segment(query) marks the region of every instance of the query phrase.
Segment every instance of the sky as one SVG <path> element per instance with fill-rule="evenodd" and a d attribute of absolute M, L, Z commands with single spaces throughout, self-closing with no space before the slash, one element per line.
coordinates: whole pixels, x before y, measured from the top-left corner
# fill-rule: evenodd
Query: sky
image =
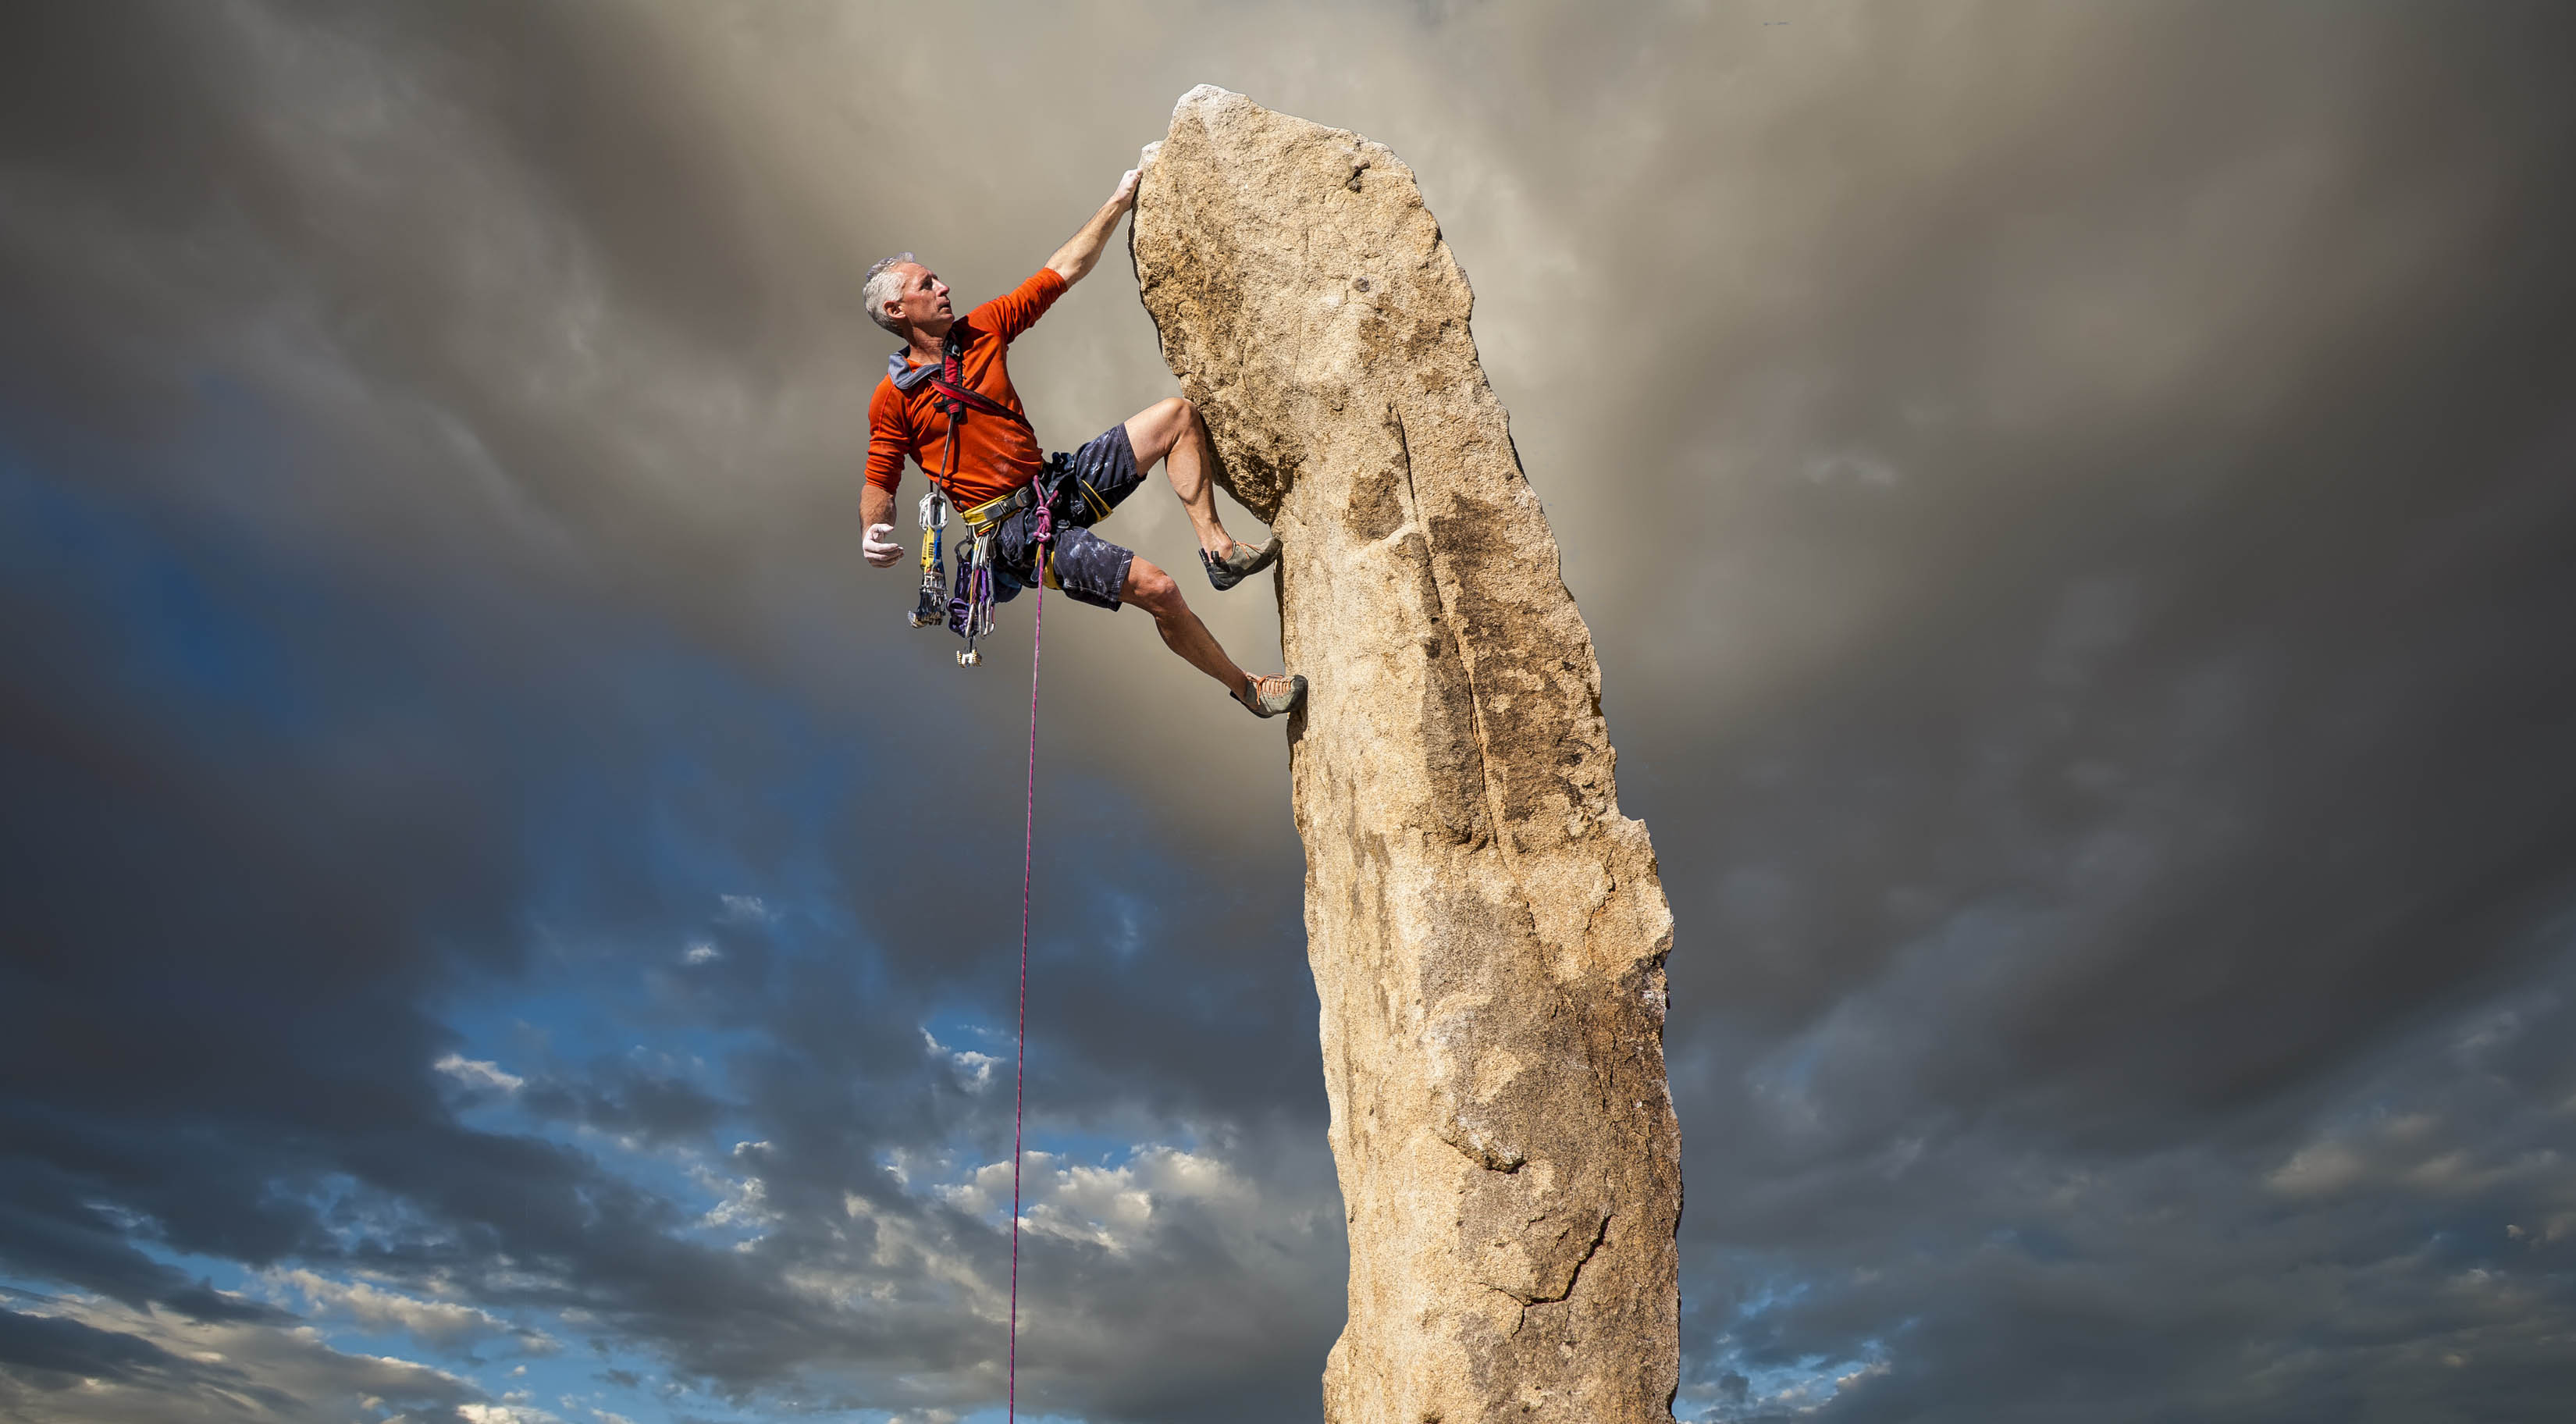
<path fill-rule="evenodd" d="M 1474 334 L 1598 647 L 1625 808 L 1651 827 L 1677 920 L 1667 1047 L 1684 1143 L 1682 1421 L 2562 1420 L 2576 1379 L 2576 287 L 2576 27 L 2557 5 L 1187 3 L 133 4 L 9 6 L 0 39 L 0 1419 L 628 1424 L 998 1419 L 1010 1270 L 1010 1087 L 1028 603 L 977 671 L 904 623 L 912 578 L 856 557 L 865 402 L 889 348 L 858 296 L 872 259 L 914 249 L 971 301 L 1009 289 L 1079 226 L 1198 82 L 1385 142 L 1411 165 L 1479 299 Z M 1280 732 L 1227 706 L 1126 614 L 1052 604 L 1037 791 L 1019 1398 L 1032 1417 L 1099 1424 L 1313 1419 L 1345 1276 Z M 1013 349 L 1015 380 L 1048 446 L 1066 449 L 1174 390 L 1118 247 Z M 1151 484 L 1103 532 L 1187 570 L 1188 523 Z M 1276 657 L 1274 604 L 1182 585 L 1230 648 Z"/>

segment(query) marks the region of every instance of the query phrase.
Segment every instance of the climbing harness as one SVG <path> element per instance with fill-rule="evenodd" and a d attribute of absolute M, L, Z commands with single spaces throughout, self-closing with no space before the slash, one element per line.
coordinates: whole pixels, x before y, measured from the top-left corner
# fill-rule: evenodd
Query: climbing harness
<path fill-rule="evenodd" d="M 980 531 L 996 525 L 1004 518 L 1033 503 L 1036 497 L 1036 486 L 1024 486 L 964 510 L 961 514 L 971 528 Z"/>

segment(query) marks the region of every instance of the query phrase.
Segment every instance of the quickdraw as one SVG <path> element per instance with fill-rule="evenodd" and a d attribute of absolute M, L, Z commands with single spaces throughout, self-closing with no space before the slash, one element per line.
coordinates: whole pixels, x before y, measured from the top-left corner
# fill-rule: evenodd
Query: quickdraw
<path fill-rule="evenodd" d="M 989 528 L 976 534 L 960 554 L 956 591 L 948 605 L 948 626 L 966 641 L 966 647 L 955 654 L 959 666 L 977 666 L 983 660 L 976 643 L 994 630 L 994 573 L 992 565 L 993 530 Z"/>

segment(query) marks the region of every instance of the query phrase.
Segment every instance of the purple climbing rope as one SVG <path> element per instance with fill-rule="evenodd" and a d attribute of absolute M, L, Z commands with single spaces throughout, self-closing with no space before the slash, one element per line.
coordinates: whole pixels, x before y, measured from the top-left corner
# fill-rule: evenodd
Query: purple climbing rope
<path fill-rule="evenodd" d="M 1044 578 L 1052 536 L 1051 512 L 1044 497 L 1038 501 L 1035 538 L 1037 579 L 1034 589 L 1031 708 L 1024 832 L 1023 916 L 1019 971 L 1017 1047 L 1015 1061 L 1014 1192 L 1013 1202 L 1006 1410 L 1006 1420 L 1016 1424 L 1016 1337 L 1021 1205 L 1021 1168 L 1023 1151 L 1028 955 L 1034 836 L 1034 787 L 1040 660 L 1042 655 Z"/>

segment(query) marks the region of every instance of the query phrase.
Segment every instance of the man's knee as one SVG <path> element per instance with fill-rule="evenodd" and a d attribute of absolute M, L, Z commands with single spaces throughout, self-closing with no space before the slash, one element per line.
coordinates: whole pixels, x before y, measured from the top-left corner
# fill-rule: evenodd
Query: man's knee
<path fill-rule="evenodd" d="M 1139 559 L 1132 564 L 1122 594 L 1126 601 L 1147 611 L 1159 619 L 1183 607 L 1177 584 L 1170 575 L 1158 567 Z"/>
<path fill-rule="evenodd" d="M 1204 424 L 1194 403 L 1184 397 L 1169 397 L 1148 407 L 1129 423 L 1130 443 L 1140 469 L 1150 468 L 1185 443 L 1205 444 L 1206 437 Z"/>

